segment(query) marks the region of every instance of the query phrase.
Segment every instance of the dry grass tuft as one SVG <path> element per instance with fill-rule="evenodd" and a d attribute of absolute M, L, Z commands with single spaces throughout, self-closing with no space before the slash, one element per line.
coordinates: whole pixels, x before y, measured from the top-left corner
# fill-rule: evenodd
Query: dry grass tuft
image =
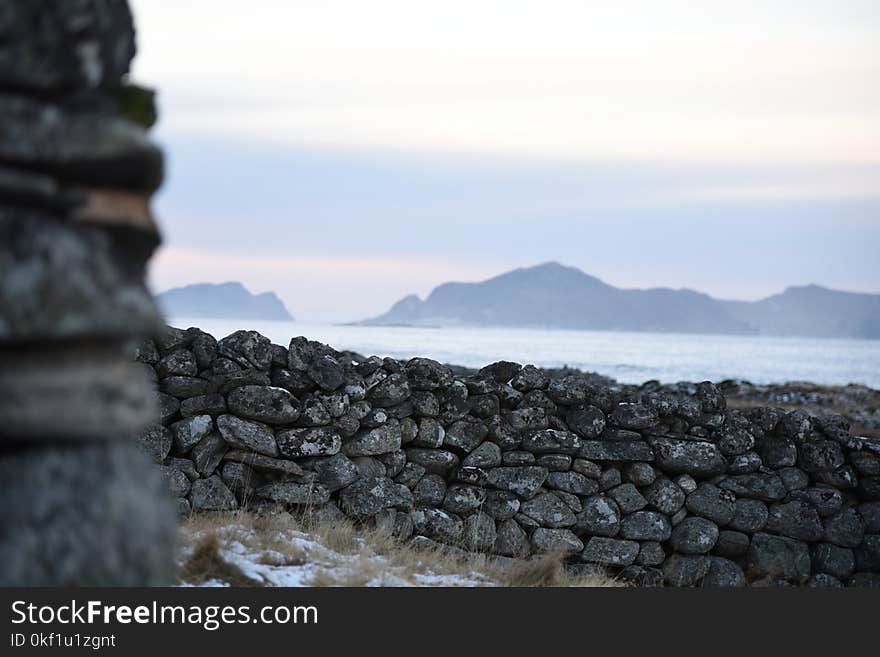
<path fill-rule="evenodd" d="M 566 569 L 563 554 L 546 554 L 526 561 L 500 558 L 427 541 L 416 544 L 400 541 L 392 535 L 390 527 L 382 524 L 357 524 L 348 519 L 306 512 L 295 515 L 284 512 L 259 516 L 246 512 L 191 516 L 184 521 L 184 537 L 197 544 L 181 568 L 180 580 L 191 583 L 200 583 L 212 579 L 222 580 L 234 586 L 260 585 L 224 559 L 220 551 L 223 541 L 237 541 L 258 555 L 258 563 L 268 566 L 311 566 L 307 582 L 311 586 L 338 586 L 353 587 L 369 585 L 393 586 L 434 584 L 443 585 L 528 587 L 615 587 L 625 585 L 602 575 L 578 574 Z M 293 541 L 295 536 L 312 540 L 325 549 L 307 552 Z"/>
<path fill-rule="evenodd" d="M 501 586 L 512 587 L 619 587 L 625 585 L 609 576 L 574 574 L 565 567 L 565 554 L 560 552 L 554 552 L 536 556 L 528 560 L 512 560 L 508 562 L 504 566 L 496 565 L 492 568 L 492 573 Z"/>
<path fill-rule="evenodd" d="M 179 570 L 178 575 L 180 581 L 192 584 L 201 584 L 211 580 L 217 580 L 225 582 L 231 586 L 242 587 L 263 586 L 262 582 L 253 579 L 244 574 L 240 568 L 224 559 L 220 551 L 221 543 L 216 533 L 208 533 L 200 538 L 196 544 L 190 556 L 184 561 Z"/>

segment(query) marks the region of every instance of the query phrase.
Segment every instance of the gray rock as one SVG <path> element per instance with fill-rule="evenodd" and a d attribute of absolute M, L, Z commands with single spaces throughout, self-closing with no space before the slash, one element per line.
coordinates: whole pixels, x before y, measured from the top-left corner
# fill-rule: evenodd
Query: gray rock
<path fill-rule="evenodd" d="M 549 378 L 544 371 L 532 365 L 525 365 L 511 380 L 511 386 L 518 391 L 525 393 L 534 390 L 541 390 L 546 388 L 549 383 Z"/>
<path fill-rule="evenodd" d="M 640 550 L 635 562 L 637 565 L 646 566 L 659 566 L 665 561 L 666 557 L 665 551 L 660 543 L 656 541 L 642 541 L 640 544 Z"/>
<path fill-rule="evenodd" d="M 815 570 L 831 575 L 841 580 L 845 580 L 855 571 L 856 565 L 855 555 L 851 549 L 842 547 L 828 543 L 821 543 L 812 548 L 812 565 Z"/>
<path fill-rule="evenodd" d="M 785 497 L 787 491 L 780 477 L 773 473 L 757 473 L 731 476 L 719 483 L 719 487 L 732 492 L 738 497 L 762 500 L 766 502 L 773 502 L 781 500 Z"/>
<path fill-rule="evenodd" d="M 550 472 L 547 477 L 546 484 L 549 488 L 559 490 L 581 496 L 588 496 L 599 492 L 599 485 L 596 481 L 576 472 Z"/>
<path fill-rule="evenodd" d="M 476 510 L 482 506 L 485 501 L 486 493 L 485 489 L 475 486 L 460 484 L 452 484 L 447 487 L 442 504 L 443 508 L 453 513 L 464 515 Z"/>
<path fill-rule="evenodd" d="M 653 511 L 638 511 L 624 517 L 621 522 L 619 536 L 622 538 L 643 541 L 665 541 L 669 539 L 672 531 L 672 527 L 668 518 L 663 514 Z"/>
<path fill-rule="evenodd" d="M 649 444 L 643 441 L 619 441 L 597 440 L 584 440 L 577 454 L 580 458 L 597 461 L 653 461 L 655 457 L 654 451 Z"/>
<path fill-rule="evenodd" d="M 497 526 L 497 538 L 491 550 L 495 553 L 504 556 L 518 558 L 525 558 L 530 552 L 530 546 L 528 537 L 526 533 L 514 519 L 507 519 L 499 522 Z"/>
<path fill-rule="evenodd" d="M 400 429 L 400 423 L 396 420 L 392 419 L 382 426 L 359 433 L 357 436 L 344 444 L 343 450 L 349 457 L 379 455 L 399 450 L 402 445 L 402 435 Z"/>
<path fill-rule="evenodd" d="M 499 521 L 510 519 L 520 510 L 520 502 L 516 495 L 508 491 L 494 490 L 486 490 L 486 498 L 482 510 L 489 515 Z"/>
<path fill-rule="evenodd" d="M 316 357 L 309 365 L 307 371 L 308 376 L 323 390 L 331 392 L 341 387 L 345 381 L 345 369 L 341 363 L 333 356 L 325 353 Z"/>
<path fill-rule="evenodd" d="M 685 503 L 686 497 L 684 491 L 676 484 L 670 480 L 664 477 L 660 477 L 647 487 L 643 492 L 645 498 L 650 506 L 667 515 L 671 515 L 677 512 Z"/>
<path fill-rule="evenodd" d="M 6 450 L 0 457 L 0 478 L 3 482 L 4 501 L 0 508 L 0 586 L 118 586 L 167 585 L 172 582 L 175 565 L 177 515 L 174 502 L 167 492 L 161 473 L 163 468 L 156 466 L 132 444 L 116 444 L 76 446 L 47 445 L 44 449 Z"/>
<path fill-rule="evenodd" d="M 419 465 L 425 468 L 429 472 L 442 475 L 446 475 L 459 466 L 459 459 L 457 455 L 447 450 L 420 448 L 409 448 L 405 450 L 408 461 Z"/>
<path fill-rule="evenodd" d="M 247 385 L 235 389 L 230 392 L 227 399 L 228 408 L 230 412 L 241 417 L 271 424 L 291 424 L 299 418 L 300 412 L 297 400 L 286 389 L 269 386 Z"/>
<path fill-rule="evenodd" d="M 460 449 L 466 452 L 471 452 L 484 441 L 488 433 L 488 428 L 484 423 L 477 421 L 470 421 L 460 420 L 452 424 L 446 431 L 444 439 L 444 444 L 448 447 Z"/>
<path fill-rule="evenodd" d="M 363 477 L 342 490 L 339 495 L 339 505 L 345 514 L 352 517 L 366 517 L 373 516 L 385 509 L 393 507 L 403 511 L 411 509 L 413 505 L 412 495 L 407 488 L 396 483 L 386 477 Z"/>
<path fill-rule="evenodd" d="M 522 503 L 520 507 L 520 512 L 536 521 L 541 526 L 554 529 L 569 527 L 575 524 L 576 519 L 574 514 L 566 503 L 552 493 L 542 493 Z"/>
<path fill-rule="evenodd" d="M 491 550 L 497 539 L 497 535 L 495 522 L 491 516 L 479 511 L 467 517 L 464 521 L 464 531 L 463 538 L 464 546 L 469 550 L 481 552 Z"/>
<path fill-rule="evenodd" d="M 672 548 L 677 552 L 684 554 L 705 554 L 712 550 L 718 540 L 719 532 L 718 525 L 702 517 L 690 516 L 681 521 L 672 531 L 670 541 Z"/>
<path fill-rule="evenodd" d="M 175 449 L 180 454 L 186 453 L 197 443 L 212 432 L 214 428 L 213 419 L 208 415 L 201 415 L 180 420 L 172 424 L 170 428 L 173 435 Z"/>
<path fill-rule="evenodd" d="M 787 468 L 782 468 L 776 471 L 777 474 L 783 482 L 786 490 L 790 492 L 807 488 L 810 482 L 809 476 L 797 467 L 789 467 Z"/>
<path fill-rule="evenodd" d="M 840 444 L 831 440 L 811 440 L 798 445 L 798 466 L 808 473 L 830 472 L 843 465 L 845 461 Z"/>
<path fill-rule="evenodd" d="M 162 463 L 168 455 L 170 451 L 173 439 L 171 431 L 166 427 L 159 425 L 155 425 L 150 427 L 139 436 L 138 441 L 141 448 L 155 463 Z"/>
<path fill-rule="evenodd" d="M 412 390 L 410 398 L 413 408 L 414 415 L 421 417 L 437 417 L 440 412 L 440 405 L 437 396 L 432 392 L 416 390 Z"/>
<path fill-rule="evenodd" d="M 162 424 L 166 424 L 177 415 L 181 407 L 181 403 L 173 396 L 162 392 L 158 392 L 157 396 L 159 404 L 159 419 Z"/>
<path fill-rule="evenodd" d="M 623 473 L 623 478 L 638 487 L 644 487 L 648 486 L 654 482 L 657 476 L 653 467 L 647 463 L 635 462 L 637 463 L 629 463 L 624 466 Z"/>
<path fill-rule="evenodd" d="M 859 546 L 864 536 L 865 530 L 862 518 L 854 507 L 848 507 L 824 519 L 824 541 L 843 547 L 855 548 Z"/>
<path fill-rule="evenodd" d="M 327 503 L 330 498 L 330 491 L 319 483 L 301 483 L 280 481 L 266 484 L 256 489 L 255 493 L 257 497 L 279 503 L 297 505 L 321 505 Z"/>
<path fill-rule="evenodd" d="M 587 542 L 581 554 L 581 559 L 586 562 L 615 566 L 627 566 L 632 564 L 637 557 L 640 549 L 639 543 L 635 541 L 593 536 Z"/>
<path fill-rule="evenodd" d="M 610 490 L 608 494 L 617 504 L 622 514 L 626 515 L 642 509 L 647 505 L 647 500 L 641 495 L 636 487 L 630 483 L 624 483 Z"/>
<path fill-rule="evenodd" d="M 406 363 L 404 371 L 413 390 L 424 391 L 432 391 L 444 389 L 452 383 L 454 377 L 450 368 L 435 361 L 425 358 L 413 358 Z"/>
<path fill-rule="evenodd" d="M 748 573 L 751 578 L 780 578 L 797 582 L 804 582 L 809 578 L 811 562 L 807 546 L 804 542 L 789 538 L 759 532 L 754 535 L 751 541 L 748 553 Z"/>
<path fill-rule="evenodd" d="M 793 491 L 788 495 L 787 499 L 792 500 L 800 500 L 814 507 L 821 517 L 827 517 L 836 513 L 843 507 L 843 496 L 839 490 L 828 487 L 813 487 L 800 490 Z"/>
<path fill-rule="evenodd" d="M 664 562 L 663 571 L 666 584 L 675 587 L 690 587 L 697 586 L 708 573 L 711 564 L 710 557 L 685 554 L 673 554 Z"/>
<path fill-rule="evenodd" d="M 805 502 L 795 500 L 787 503 L 770 505 L 769 516 L 765 528 L 767 532 L 780 534 L 792 538 L 805 541 L 817 541 L 822 539 L 824 533 L 822 523 L 818 514 L 814 508 Z"/>
<path fill-rule="evenodd" d="M 345 455 L 339 453 L 329 456 L 316 458 L 311 462 L 311 466 L 317 475 L 317 481 L 331 492 L 344 488 L 357 480 L 359 473 L 357 466 Z"/>
<path fill-rule="evenodd" d="M 191 352 L 185 349 L 178 349 L 167 354 L 160 359 L 156 365 L 156 370 L 159 377 L 163 378 L 171 376 L 195 376 L 198 372 L 198 367 L 195 358 Z"/>
<path fill-rule="evenodd" d="M 518 450 L 515 450 L 511 452 L 501 452 L 501 463 L 504 465 L 514 466 L 523 465 L 534 465 L 536 462 L 535 455 L 530 452 L 522 452 Z"/>
<path fill-rule="evenodd" d="M 218 433 L 213 432 L 198 442 L 192 449 L 190 455 L 197 471 L 201 476 L 206 477 L 210 476 L 219 465 L 224 455 L 228 450 L 228 446 Z"/>
<path fill-rule="evenodd" d="M 574 433 L 552 429 L 541 430 L 529 432 L 522 440 L 522 449 L 537 454 L 576 454 L 581 446 L 581 438 Z"/>
<path fill-rule="evenodd" d="M 658 416 L 655 410 L 649 407 L 636 403 L 621 403 L 616 406 L 611 414 L 610 419 L 611 423 L 624 429 L 639 430 L 649 428 L 658 422 Z"/>
<path fill-rule="evenodd" d="M 606 423 L 604 413 L 597 407 L 587 404 L 578 404 L 569 408 L 565 416 L 566 422 L 571 430 L 583 438 L 588 439 L 595 439 L 599 437 L 605 429 Z"/>
<path fill-rule="evenodd" d="M 183 497 L 189 494 L 191 487 L 190 479 L 181 470 L 167 466 L 161 466 L 160 472 L 172 497 Z"/>
<path fill-rule="evenodd" d="M 304 475 L 303 469 L 296 463 L 292 461 L 270 457 L 245 450 L 232 450 L 225 453 L 223 459 L 227 461 L 233 461 L 246 464 L 257 470 L 274 474 L 295 477 L 300 477 Z"/>
<path fill-rule="evenodd" d="M 603 470 L 599 478 L 599 486 L 601 491 L 607 491 L 621 484 L 622 480 L 620 472 L 617 467 L 612 466 Z"/>
<path fill-rule="evenodd" d="M 796 465 L 798 453 L 797 447 L 791 439 L 784 437 L 767 437 L 761 444 L 759 449 L 762 461 L 768 467 L 772 469 L 777 469 Z"/>
<path fill-rule="evenodd" d="M 367 397 L 370 402 L 376 406 L 389 407 L 397 405 L 410 397 L 411 393 L 411 389 L 406 376 L 399 374 L 392 374 L 368 390 Z"/>
<path fill-rule="evenodd" d="M 582 510 L 577 514 L 574 530 L 579 533 L 607 537 L 613 537 L 618 534 L 621 520 L 621 513 L 617 504 L 614 500 L 603 495 L 596 495 L 583 501 Z"/>
<path fill-rule="evenodd" d="M 413 442 L 413 444 L 419 447 L 438 448 L 443 444 L 446 433 L 444 428 L 438 420 L 432 417 L 424 417 L 420 419 L 418 426 L 418 432 Z"/>
<path fill-rule="evenodd" d="M 567 529 L 558 529 L 541 527 L 534 530 L 531 536 L 531 543 L 533 548 L 536 553 L 546 553 L 551 552 L 555 553 L 572 554 L 578 553 L 584 550 L 584 543 L 573 533 Z"/>
<path fill-rule="evenodd" d="M 463 467 L 471 467 L 490 468 L 500 466 L 502 462 L 502 456 L 501 451 L 497 444 L 486 441 L 477 447 L 462 460 Z"/>
<path fill-rule="evenodd" d="M 705 588 L 726 587 L 743 587 L 747 585 L 745 575 L 740 566 L 728 559 L 721 557 L 709 556 L 709 567 L 707 573 L 702 579 L 701 586 Z"/>
<path fill-rule="evenodd" d="M 551 473 L 556 472 L 565 472 L 570 470 L 572 460 L 571 456 L 560 454 L 543 454 L 536 458 L 535 464 L 547 468 Z"/>
<path fill-rule="evenodd" d="M 163 464 L 164 465 L 181 472 L 191 481 L 197 480 L 200 476 L 191 460 L 187 458 L 168 457 Z"/>
<path fill-rule="evenodd" d="M 189 417 L 206 414 L 214 416 L 222 414 L 227 411 L 226 401 L 224 396 L 218 393 L 214 393 L 187 398 L 180 403 L 180 414 L 184 417 Z"/>
<path fill-rule="evenodd" d="M 462 541 L 464 533 L 464 524 L 459 517 L 441 509 L 423 508 L 412 511 L 411 515 L 416 533 L 438 541 L 442 543 L 456 544 Z"/>
<path fill-rule="evenodd" d="M 488 484 L 495 488 L 512 492 L 525 499 L 533 497 L 541 487 L 549 474 L 546 468 L 535 466 L 524 466 L 520 467 L 501 467 L 488 470 Z"/>
<path fill-rule="evenodd" d="M 749 452 L 755 445 L 755 438 L 751 431 L 748 421 L 742 422 L 731 422 L 729 416 L 725 421 L 724 425 L 714 431 L 713 438 L 722 454 L 729 457 L 735 457 Z"/>
<path fill-rule="evenodd" d="M 226 486 L 235 494 L 238 500 L 245 500 L 252 495 L 254 489 L 264 483 L 262 477 L 246 464 L 232 461 L 228 461 L 223 464 L 221 475 L 221 479 Z"/>
<path fill-rule="evenodd" d="M 802 443 L 808 438 L 812 431 L 812 423 L 809 414 L 802 410 L 798 409 L 785 414 L 780 420 L 776 428 L 779 435 L 790 439 L 798 445 Z"/>
<path fill-rule="evenodd" d="M 728 524 L 729 528 L 741 532 L 753 533 L 762 529 L 766 525 L 769 514 L 767 507 L 764 503 L 759 500 L 745 499 L 737 499 L 735 502 L 735 509 L 734 516 Z"/>
<path fill-rule="evenodd" d="M 193 482 L 190 498 L 193 511 L 228 511 L 236 509 L 238 505 L 235 497 L 218 476 L 214 475 L 206 479 L 199 479 Z"/>
<path fill-rule="evenodd" d="M 337 429 L 330 427 L 312 427 L 314 428 L 290 429 L 279 431 L 276 437 L 278 451 L 287 458 L 294 458 L 318 456 L 328 456 L 338 453 L 342 446 L 342 439 Z M 352 456 L 349 452 L 347 455 Z"/>
<path fill-rule="evenodd" d="M 233 447 L 238 449 L 249 450 L 268 456 L 273 457 L 278 455 L 278 448 L 272 429 L 262 423 L 240 419 L 232 415 L 226 414 L 218 417 L 216 422 L 223 439 Z"/>
<path fill-rule="evenodd" d="M 745 555 L 749 549 L 750 540 L 748 535 L 738 531 L 728 530 L 723 530 L 719 532 L 718 539 L 713 550 L 715 554 L 728 558 L 737 559 Z"/>
<path fill-rule="evenodd" d="M 601 475 L 602 471 L 599 465 L 588 460 L 576 458 L 572 463 L 572 470 L 592 479 L 598 479 Z"/>
<path fill-rule="evenodd" d="M 413 490 L 414 500 L 416 505 L 432 507 L 437 507 L 441 505 L 446 497 L 447 487 L 445 480 L 441 476 L 434 474 L 427 474 L 422 477 Z"/>
<path fill-rule="evenodd" d="M 685 473 L 698 477 L 708 477 L 724 473 L 727 467 L 727 462 L 717 446 L 712 443 L 699 441 L 682 440 L 662 437 L 653 439 L 651 443 L 655 454 L 655 464 L 663 471 L 674 474 Z"/>
<path fill-rule="evenodd" d="M 809 580 L 806 586 L 810 588 L 844 588 L 843 584 L 840 580 L 833 576 L 825 573 L 815 573 Z"/>
<path fill-rule="evenodd" d="M 239 330 L 220 340 L 217 345 L 218 354 L 231 360 L 246 368 L 253 368 L 263 371 L 268 371 L 272 362 L 272 346 L 269 340 L 255 331 L 249 331 Z"/>
<path fill-rule="evenodd" d="M 752 451 L 746 453 L 734 456 L 729 459 L 727 472 L 730 474 L 745 474 L 757 472 L 763 465 L 761 458 L 758 454 Z"/>
<path fill-rule="evenodd" d="M 719 526 L 725 526 L 734 518 L 736 497 L 729 491 L 725 491 L 710 483 L 701 483 L 696 490 L 689 494 L 686 499 L 686 507 L 690 512 L 711 520 Z"/>

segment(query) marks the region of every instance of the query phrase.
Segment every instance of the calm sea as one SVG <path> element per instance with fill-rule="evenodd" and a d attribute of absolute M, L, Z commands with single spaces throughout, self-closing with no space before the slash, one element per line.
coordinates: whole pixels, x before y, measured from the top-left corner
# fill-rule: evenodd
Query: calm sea
<path fill-rule="evenodd" d="M 417 355 L 464 366 L 477 367 L 502 359 L 548 367 L 570 366 L 603 374 L 627 383 L 640 383 L 654 378 L 664 382 L 736 379 L 745 379 L 755 383 L 780 383 L 797 380 L 832 385 L 859 383 L 880 389 L 880 340 L 821 339 L 658 333 L 479 328 L 425 328 L 344 326 L 295 322 L 172 318 L 170 324 L 181 327 L 197 326 L 219 339 L 238 329 L 256 330 L 278 344 L 287 345 L 291 337 L 302 335 L 340 349 L 352 350 L 363 354 L 407 358 Z"/>

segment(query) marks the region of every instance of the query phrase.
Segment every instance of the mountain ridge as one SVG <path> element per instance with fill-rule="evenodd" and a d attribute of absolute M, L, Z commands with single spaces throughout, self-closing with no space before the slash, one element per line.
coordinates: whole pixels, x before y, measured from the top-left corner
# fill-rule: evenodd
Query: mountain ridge
<path fill-rule="evenodd" d="M 787 287 L 782 292 L 757 301 L 728 301 L 688 288 L 657 287 L 644 289 L 617 288 L 577 268 L 551 261 L 530 267 L 521 267 L 479 282 L 446 282 L 435 287 L 424 300 L 412 293 L 395 303 L 386 313 L 358 323 L 366 325 L 465 326 L 491 326 L 533 328 L 739 334 L 818 337 L 880 338 L 880 294 L 837 291 L 814 284 Z"/>
<path fill-rule="evenodd" d="M 272 291 L 254 294 L 247 290 L 242 283 L 235 281 L 221 283 L 196 283 L 169 289 L 157 295 L 156 300 L 166 315 L 182 317 L 223 319 L 283 320 L 293 321 L 293 317 L 278 296 Z"/>

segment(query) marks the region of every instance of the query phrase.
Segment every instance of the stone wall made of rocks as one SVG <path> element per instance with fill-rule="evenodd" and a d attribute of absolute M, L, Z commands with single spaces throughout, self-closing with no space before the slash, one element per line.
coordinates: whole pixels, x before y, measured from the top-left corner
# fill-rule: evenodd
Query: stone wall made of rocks
<path fill-rule="evenodd" d="M 539 368 L 500 361 L 468 375 L 429 359 L 368 358 L 297 337 L 285 348 L 252 331 L 238 331 L 218 341 L 200 329 L 168 329 L 159 339 L 141 344 L 136 357 L 157 385 L 162 421 L 142 435 L 141 444 L 160 465 L 183 513 L 283 506 L 328 508 L 355 519 L 387 522 L 401 539 L 427 540 L 519 559 L 547 551 L 564 551 L 572 569 L 603 569 L 640 585 L 695 586 L 800 585 L 827 587 L 880 585 L 880 443 L 852 435 L 842 416 L 812 417 L 803 412 L 763 408 L 731 410 L 717 387 L 705 381 L 684 395 L 606 385 L 586 375 L 552 376 Z"/>

